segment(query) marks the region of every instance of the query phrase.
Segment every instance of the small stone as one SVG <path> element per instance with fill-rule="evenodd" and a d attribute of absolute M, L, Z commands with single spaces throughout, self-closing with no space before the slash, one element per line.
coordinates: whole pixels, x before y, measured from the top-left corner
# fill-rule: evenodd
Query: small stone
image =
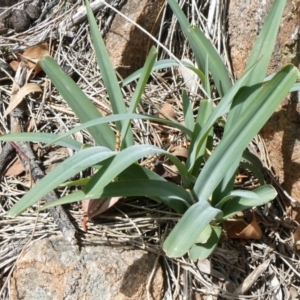
<path fill-rule="evenodd" d="M 12 14 L 11 21 L 14 28 L 17 33 L 26 31 L 30 26 L 30 19 L 26 11 L 24 10 L 18 9 L 16 9 L 12 11 Z"/>
<path fill-rule="evenodd" d="M 35 5 L 29 4 L 26 9 L 26 11 L 28 15 L 32 20 L 36 20 L 40 17 L 41 13 L 41 9 L 37 6 Z"/>

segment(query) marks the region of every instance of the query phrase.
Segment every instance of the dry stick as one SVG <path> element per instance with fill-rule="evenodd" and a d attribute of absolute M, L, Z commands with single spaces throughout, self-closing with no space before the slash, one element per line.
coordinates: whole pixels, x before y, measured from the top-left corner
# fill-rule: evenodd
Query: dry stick
<path fill-rule="evenodd" d="M 9 143 L 6 143 L 2 149 L 1 153 L 0 154 L 0 176 L 2 175 L 5 170 L 5 169 L 9 162 L 13 157 L 15 153 L 13 146 Z"/>
<path fill-rule="evenodd" d="M 77 244 L 76 234 L 76 230 L 74 226 L 71 222 L 67 214 L 64 210 L 62 206 L 58 206 L 49 209 L 50 214 L 53 218 L 55 222 L 65 237 L 67 241 L 74 245 Z M 29 170 L 33 179 L 36 183 L 44 177 L 45 175 L 39 166 L 38 162 L 36 161 L 35 156 L 31 148 L 28 143 L 24 142 L 15 143 L 20 150 L 20 157 L 26 170 Z M 24 115 L 25 103 L 21 102 L 10 114 L 11 128 L 11 132 L 21 132 L 23 128 L 22 124 L 24 119 L 23 116 Z M 19 68 L 17 72 L 15 81 L 20 87 L 24 86 L 27 73 L 27 67 L 20 64 Z M 53 192 L 49 192 L 43 199 L 48 203 L 57 200 L 56 194 Z"/>

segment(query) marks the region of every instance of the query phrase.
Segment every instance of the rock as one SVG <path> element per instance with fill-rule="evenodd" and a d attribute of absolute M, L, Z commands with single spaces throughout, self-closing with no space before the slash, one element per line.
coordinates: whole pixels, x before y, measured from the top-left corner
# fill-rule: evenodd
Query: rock
<path fill-rule="evenodd" d="M 30 19 L 26 11 L 22 9 L 16 9 L 12 11 L 11 21 L 14 28 L 17 33 L 25 31 L 30 28 Z"/>
<path fill-rule="evenodd" d="M 287 192 L 300 201 L 300 143 L 299 139 L 300 127 L 300 104 L 297 96 L 293 95 L 290 100 L 286 99 L 273 115 L 263 128 L 261 134 L 265 141 L 271 162 L 274 166 L 275 172 L 279 177 L 279 181 L 287 191 Z M 256 37 L 264 22 L 271 5 L 275 1 L 264 1 L 256 0 L 246 1 L 230 0 L 228 22 L 230 52 L 234 71 L 238 78 L 242 75 L 249 55 Z M 273 55 L 268 72 L 268 74 L 272 74 L 288 63 L 292 63 L 299 68 L 300 62 L 299 43 L 300 21 L 300 0 L 288 0 L 285 10 Z"/>
<path fill-rule="evenodd" d="M 11 280 L 11 287 L 10 300 L 15 300 L 19 299 L 26 300 L 38 299 L 41 300 L 54 299 L 58 300 L 63 299 L 91 299 L 119 300 L 134 299 L 147 299 L 146 287 L 151 273 L 155 263 L 156 256 L 140 250 L 124 250 L 122 247 L 114 248 L 107 246 L 92 245 L 83 247 L 80 253 L 65 241 L 63 237 L 50 237 L 52 238 L 37 241 L 23 257 L 18 261 Z M 150 286 L 150 291 L 152 294 L 152 299 L 162 299 L 163 295 L 163 277 L 161 267 L 158 267 Z"/>
<path fill-rule="evenodd" d="M 36 20 L 40 17 L 41 13 L 41 8 L 36 5 L 29 4 L 26 8 L 25 10 L 30 18 L 30 19 L 35 20 Z"/>
<path fill-rule="evenodd" d="M 133 24 L 125 20 L 121 15 L 116 15 L 112 23 L 111 27 L 106 36 L 106 46 L 114 66 L 123 78 L 129 75 L 138 69 L 142 67 L 152 44 L 150 38 Z M 126 2 L 121 9 L 122 13 L 151 33 L 154 37 L 159 27 L 160 17 L 160 13 L 166 1 L 162 0 L 132 0 Z"/>

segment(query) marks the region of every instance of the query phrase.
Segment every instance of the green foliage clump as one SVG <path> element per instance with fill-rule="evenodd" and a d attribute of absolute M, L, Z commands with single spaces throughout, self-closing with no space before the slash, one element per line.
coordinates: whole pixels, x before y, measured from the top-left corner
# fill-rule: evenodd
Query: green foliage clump
<path fill-rule="evenodd" d="M 30 134 L 26 133 L 2 136 L 1 140 L 30 140 L 64 145 L 73 149 L 77 152 L 62 163 L 36 184 L 8 213 L 12 216 L 19 214 L 51 191 L 71 178 L 82 170 L 93 167 L 97 170 L 92 177 L 82 179 L 72 183 L 85 186 L 81 190 L 74 192 L 42 208 L 89 199 L 99 199 L 116 196 L 145 196 L 166 204 L 183 216 L 164 242 L 163 249 L 169 257 L 178 257 L 188 253 L 193 260 L 209 256 L 217 245 L 221 234 L 221 223 L 238 212 L 271 201 L 276 195 L 275 189 L 263 181 L 263 169 L 259 160 L 246 150 L 247 146 L 272 114 L 288 92 L 299 88 L 295 83 L 298 77 L 298 69 L 288 64 L 272 77 L 265 80 L 265 76 L 272 52 L 286 0 L 275 1 L 272 8 L 250 55 L 244 75 L 233 84 L 224 63 L 214 47 L 197 26 L 190 25 L 184 14 L 175 0 L 168 0 L 194 53 L 198 69 L 187 63 L 173 60 L 156 61 L 157 53 L 155 47 L 151 49 L 143 68 L 125 80 L 123 85 L 139 78 L 130 106 L 126 108 L 119 84 L 88 2 L 86 1 L 91 34 L 98 62 L 111 104 L 113 112 L 113 116 L 103 117 L 77 85 L 62 70 L 51 57 L 46 57 L 40 61 L 40 65 L 83 124 L 58 137 L 42 133 Z M 198 74 L 208 97 L 211 93 L 209 74 L 213 78 L 215 86 L 221 98 L 215 109 L 211 99 L 202 100 L 195 121 L 188 95 L 183 91 L 182 96 L 185 121 L 185 126 L 173 120 L 167 120 L 147 115 L 133 114 L 139 103 L 147 81 L 153 69 L 178 66 L 181 63 Z M 178 158 L 163 149 L 149 145 L 135 145 L 130 125 L 131 119 L 142 119 L 156 121 L 175 127 L 183 132 L 190 142 L 188 157 L 186 163 L 182 163 Z M 180 174 L 182 183 L 180 186 L 170 182 L 147 168 L 140 166 L 137 162 L 144 156 L 162 154 L 168 157 L 177 168 Z M 234 180 L 236 171 L 242 162 L 260 179 L 261 186 L 252 191 L 234 190 Z M 85 127 L 98 145 L 86 147 L 67 137 Z M 215 149 L 212 148 L 213 125 L 225 114 L 227 118 L 222 139 Z M 121 136 L 121 144 L 120 151 L 114 151 L 115 143 L 115 135 L 107 122 L 114 122 Z"/>

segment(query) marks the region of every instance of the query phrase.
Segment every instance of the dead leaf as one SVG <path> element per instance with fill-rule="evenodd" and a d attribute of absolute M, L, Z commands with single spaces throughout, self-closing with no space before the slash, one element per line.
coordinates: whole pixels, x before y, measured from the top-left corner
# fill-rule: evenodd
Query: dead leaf
<path fill-rule="evenodd" d="M 178 146 L 174 147 L 171 151 L 171 152 L 174 156 L 178 156 L 186 158 L 188 157 L 188 149 L 182 146 Z"/>
<path fill-rule="evenodd" d="M 173 108 L 169 103 L 165 103 L 161 109 L 158 114 L 158 117 L 166 119 L 171 118 L 175 119 L 175 112 Z"/>
<path fill-rule="evenodd" d="M 4 176 L 15 176 L 19 175 L 25 171 L 24 166 L 20 158 L 18 157 L 7 169 L 4 174 Z"/>
<path fill-rule="evenodd" d="M 84 213 L 84 217 L 82 222 L 83 230 L 87 232 L 87 222 L 91 219 L 101 214 L 107 210 L 111 207 L 116 203 L 118 202 L 121 197 L 113 197 L 111 198 L 106 199 L 88 200 L 83 200 L 82 202 L 82 206 Z"/>
<path fill-rule="evenodd" d="M 198 78 L 197 74 L 190 69 L 186 67 L 182 66 L 180 66 L 179 69 L 184 81 L 184 83 L 191 93 L 195 94 L 197 92 L 198 82 Z M 192 61 L 191 61 L 187 59 L 183 59 L 183 61 L 187 62 L 191 65 L 193 65 Z"/>
<path fill-rule="evenodd" d="M 11 60 L 10 65 L 15 72 L 17 71 L 19 63 L 17 62 L 19 61 L 12 61 Z"/>
<path fill-rule="evenodd" d="M 34 83 L 29 83 L 25 85 L 14 95 L 12 95 L 11 100 L 8 107 L 5 112 L 4 117 L 5 117 L 15 108 L 19 105 L 26 95 L 27 95 L 34 92 L 42 92 L 42 90 L 38 84 Z"/>
<path fill-rule="evenodd" d="M 34 70 L 34 75 L 38 74 L 42 69 L 41 68 L 38 64 L 39 60 L 43 59 L 45 56 L 49 55 L 48 46 L 48 44 L 47 43 L 43 43 L 36 46 L 28 48 L 21 56 L 23 59 L 27 59 L 29 68 Z"/>
<path fill-rule="evenodd" d="M 252 216 L 252 223 L 248 224 L 242 219 L 237 219 L 233 221 L 226 221 L 226 229 L 227 233 L 230 238 L 251 239 L 259 240 L 262 236 L 262 232 L 257 222 L 255 213 L 253 211 Z"/>

